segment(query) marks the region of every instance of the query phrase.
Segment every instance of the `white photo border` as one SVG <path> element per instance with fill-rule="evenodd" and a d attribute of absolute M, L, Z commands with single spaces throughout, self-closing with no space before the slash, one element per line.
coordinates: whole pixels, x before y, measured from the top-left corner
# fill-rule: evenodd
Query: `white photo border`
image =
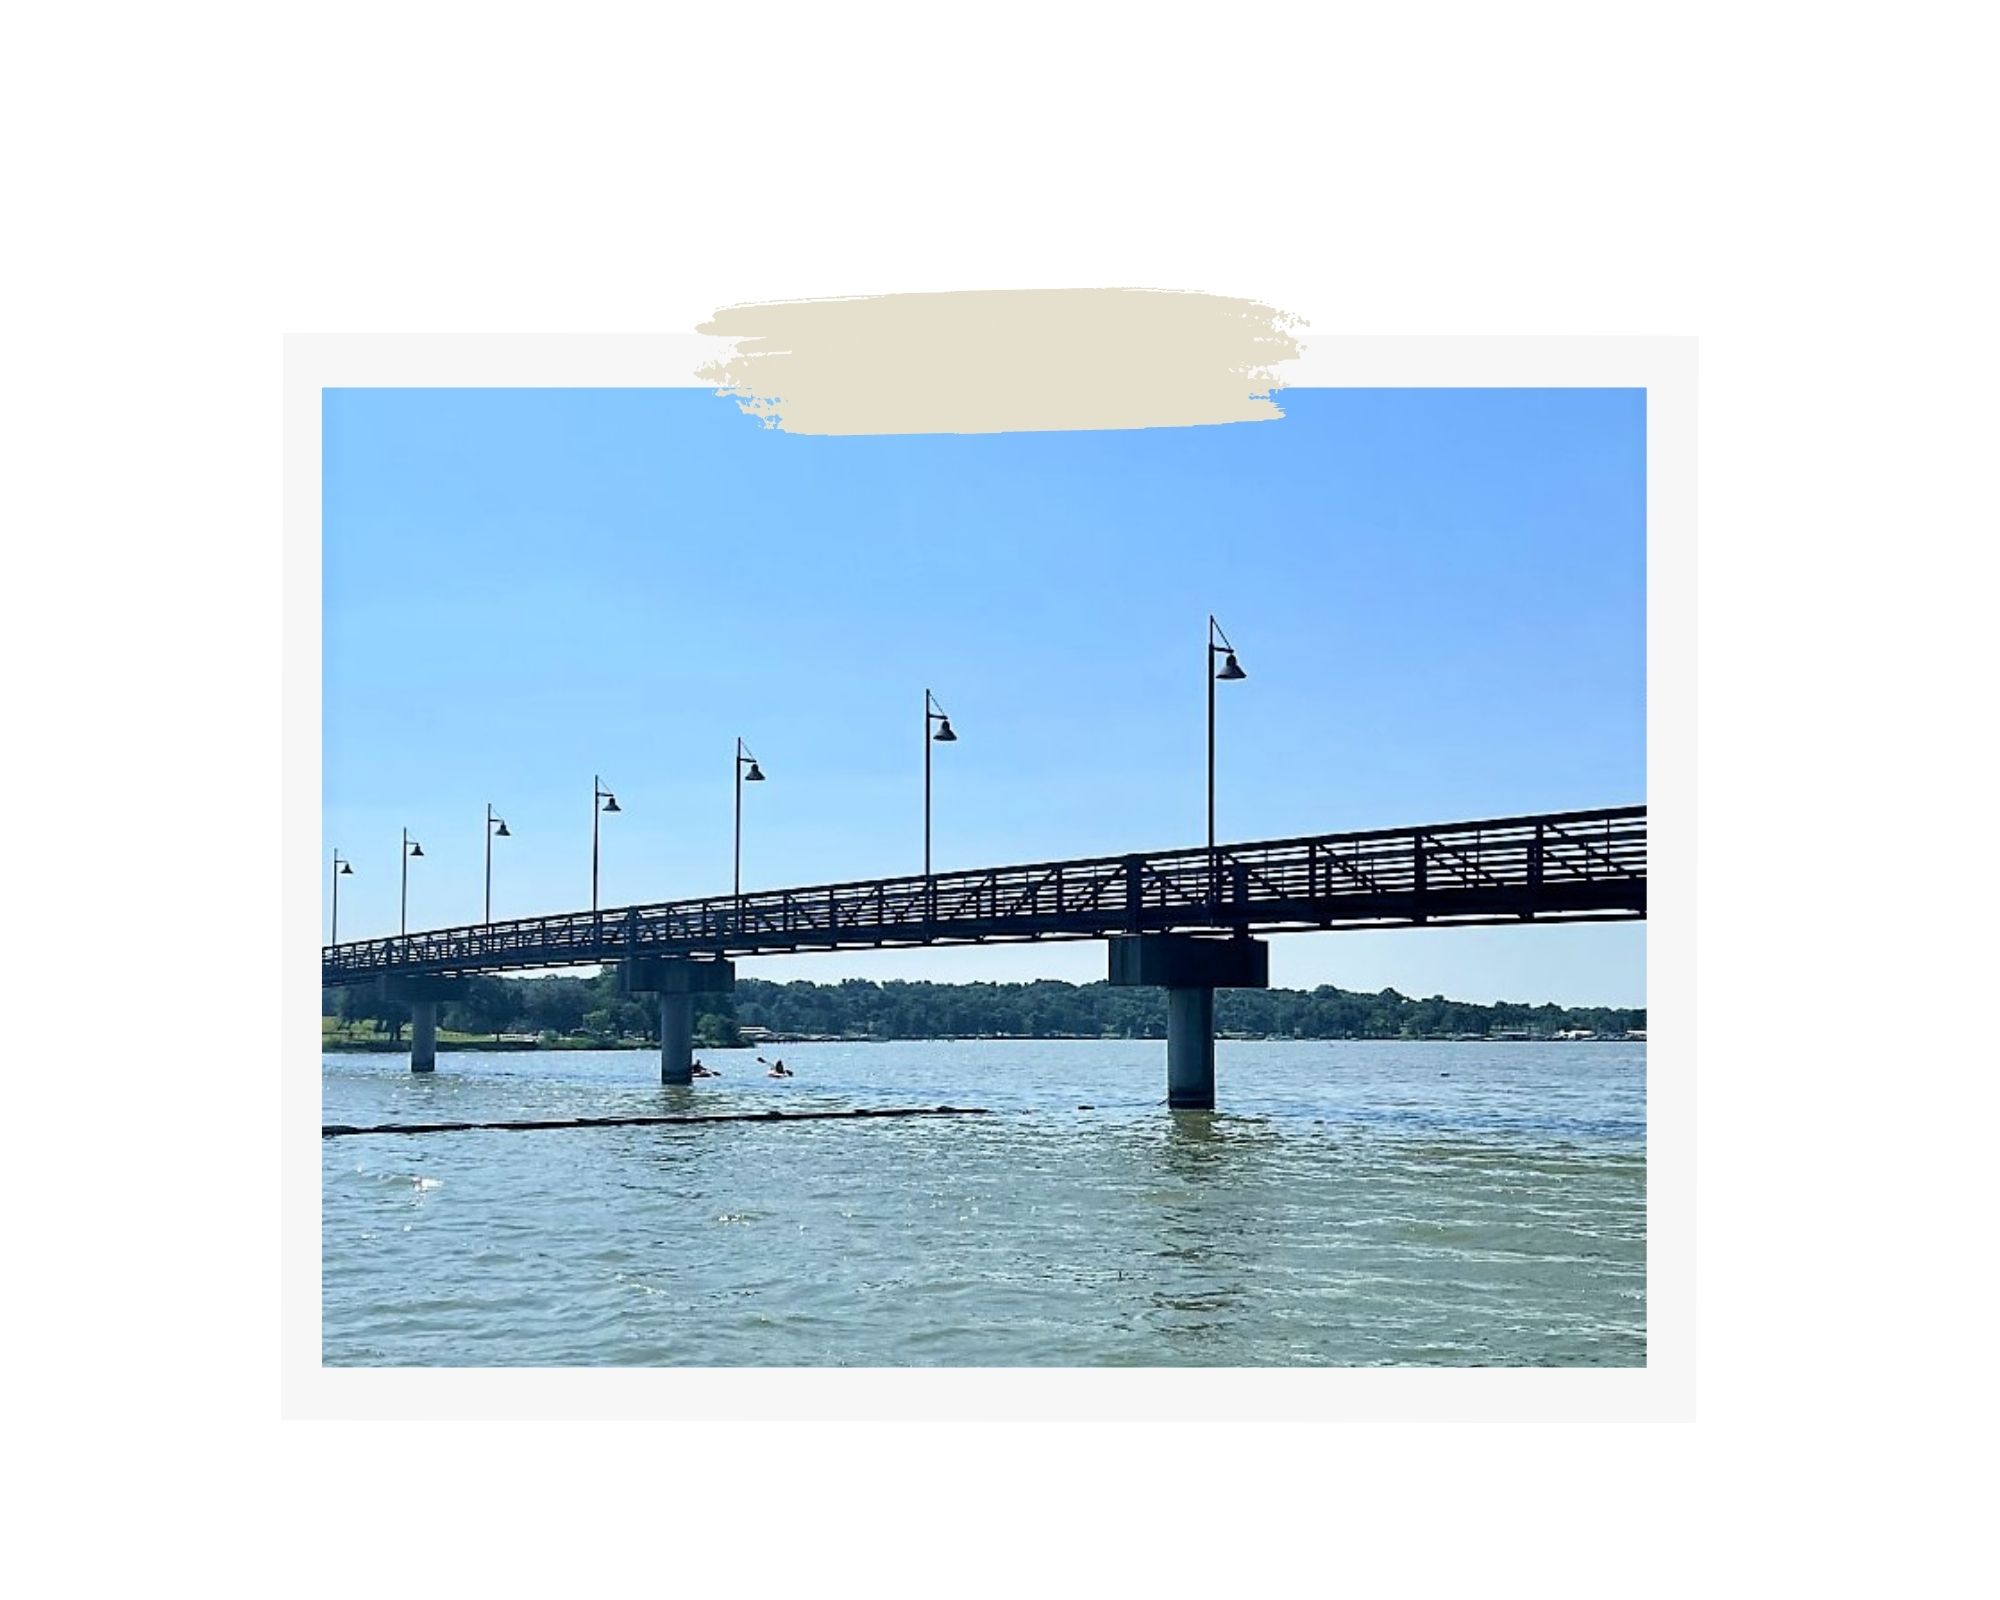
<path fill-rule="evenodd" d="M 326 1368 L 321 1363 L 320 1065 L 305 1040 L 317 1038 L 321 807 L 321 391 L 343 387 L 702 388 L 693 373 L 727 346 L 697 335 L 293 335 L 286 340 L 284 382 L 282 1197 L 281 1407 L 286 1418 L 710 1420 L 1693 1421 L 1694 1415 L 1696 644 L 1696 339 L 1681 337 L 1307 336 L 1303 355 L 1284 369 L 1289 388 L 1635 387 L 1646 391 L 1648 932 L 1647 937 L 1647 1364 L 1631 1369 L 1086 1369 Z"/>

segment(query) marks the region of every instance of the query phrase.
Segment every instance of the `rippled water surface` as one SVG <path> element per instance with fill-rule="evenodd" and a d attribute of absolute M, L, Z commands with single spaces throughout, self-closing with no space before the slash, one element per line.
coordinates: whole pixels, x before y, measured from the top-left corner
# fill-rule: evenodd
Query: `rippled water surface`
<path fill-rule="evenodd" d="M 1219 1114 L 1173 1116 L 1163 1108 L 1164 1046 L 1156 1042 L 980 1042 L 783 1046 L 795 1080 L 766 1081 L 748 1052 L 701 1052 L 724 1076 L 686 1090 L 658 1086 L 656 1056 L 640 1053 L 442 1053 L 435 1077 L 414 1077 L 399 1055 L 327 1055 L 322 1066 L 324 1120 L 350 1123 L 937 1104 L 992 1107 L 991 1117 L 350 1137 L 323 1140 L 323 1358 L 328 1365 L 1643 1365 L 1646 1353 L 1644 1047 L 1636 1044 L 1219 1043 Z"/>

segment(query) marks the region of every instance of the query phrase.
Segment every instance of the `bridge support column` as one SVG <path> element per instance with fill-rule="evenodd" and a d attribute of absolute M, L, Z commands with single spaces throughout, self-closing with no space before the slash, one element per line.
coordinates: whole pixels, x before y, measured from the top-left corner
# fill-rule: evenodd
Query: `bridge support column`
<path fill-rule="evenodd" d="M 436 1051 L 437 1002 L 434 998 L 411 1002 L 411 1072 L 426 1073 L 435 1071 Z"/>
<path fill-rule="evenodd" d="M 436 1067 L 438 1008 L 441 1002 L 454 998 L 464 985 L 451 977 L 419 976 L 384 977 L 381 981 L 381 994 L 390 1001 L 409 1006 L 411 1038 L 410 1068 L 413 1073 L 431 1073 Z"/>
<path fill-rule="evenodd" d="M 691 1085 L 695 997 L 701 995 L 733 992 L 735 971 L 732 961 L 632 956 L 618 963 L 618 985 L 626 992 L 656 992 L 659 1002 L 661 1083 L 671 1085 Z"/>
<path fill-rule="evenodd" d="M 1174 1111 L 1214 1110 L 1215 1100 L 1213 1004 L 1216 987 L 1268 988 L 1268 945 L 1245 937 L 1212 938 L 1185 934 L 1150 934 L 1113 937 L 1109 950 L 1109 981 L 1114 985 L 1164 987 L 1168 994 L 1168 1105 Z"/>
<path fill-rule="evenodd" d="M 1213 1012 L 1214 989 L 1205 987 L 1168 987 L 1167 1062 L 1168 1106 L 1172 1109 L 1214 1110 L 1215 1100 Z"/>
<path fill-rule="evenodd" d="M 692 1084 L 693 1019 L 693 995 L 686 993 L 663 992 L 658 994 L 661 1084 Z"/>

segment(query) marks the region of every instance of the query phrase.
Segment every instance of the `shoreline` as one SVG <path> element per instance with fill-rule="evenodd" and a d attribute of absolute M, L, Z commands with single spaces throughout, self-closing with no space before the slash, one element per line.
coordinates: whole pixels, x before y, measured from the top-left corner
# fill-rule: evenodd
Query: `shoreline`
<path fill-rule="evenodd" d="M 1095 1035 L 1061 1034 L 1017 1036 L 929 1035 L 827 1039 L 768 1039 L 745 1045 L 696 1045 L 696 1050 L 717 1053 L 824 1044 L 859 1045 L 902 1043 L 1040 1043 L 1063 1042 L 1120 1043 L 1161 1043 L 1165 1036 L 1108 1037 Z M 1647 1043 L 1645 1038 L 1560 1039 L 1552 1037 L 1503 1038 L 1444 1036 L 1329 1036 L 1315 1039 L 1275 1035 L 1217 1035 L 1217 1043 L 1359 1043 L 1552 1044 Z M 623 1053 L 657 1052 L 657 1042 L 641 1041 L 543 1043 L 514 1040 L 440 1040 L 435 1045 L 439 1053 L 501 1053 L 570 1052 Z M 322 1053 L 403 1054 L 409 1051 L 409 1040 L 322 1038 Z"/>

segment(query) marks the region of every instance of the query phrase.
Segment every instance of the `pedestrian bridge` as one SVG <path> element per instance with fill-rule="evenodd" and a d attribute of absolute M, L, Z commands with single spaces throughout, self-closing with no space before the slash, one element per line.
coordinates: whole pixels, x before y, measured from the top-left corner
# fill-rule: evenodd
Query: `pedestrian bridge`
<path fill-rule="evenodd" d="M 335 986 L 397 975 L 446 976 L 615 962 L 630 957 L 723 958 L 874 947 L 1090 939 L 1155 932 L 1272 933 L 1321 929 L 1636 919 L 1646 916 L 1646 809 L 1625 807 L 1323 835 L 1162 852 L 1074 859 L 919 876 L 872 879 L 475 924 L 322 947 L 322 983 Z"/>
<path fill-rule="evenodd" d="M 817 885 L 468 925 L 322 947 L 322 985 L 384 983 L 413 1004 L 413 1068 L 427 1071 L 434 1059 L 435 1006 L 457 980 L 482 973 L 614 963 L 630 987 L 661 995 L 663 1080 L 688 1082 L 693 995 L 729 989 L 736 957 L 864 948 L 1092 939 L 1112 940 L 1111 981 L 1161 985 L 1169 990 L 1169 1100 L 1176 1106 L 1213 1105 L 1212 989 L 1266 986 L 1267 949 L 1255 935 L 1314 930 L 1635 920 L 1646 916 L 1647 824 L 1644 805 L 1373 830 Z"/>

